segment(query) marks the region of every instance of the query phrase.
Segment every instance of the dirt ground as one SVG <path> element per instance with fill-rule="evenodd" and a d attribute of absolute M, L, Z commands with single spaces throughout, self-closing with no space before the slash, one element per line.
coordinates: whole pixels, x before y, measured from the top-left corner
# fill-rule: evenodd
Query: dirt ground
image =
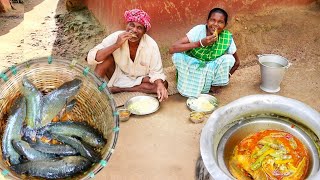
<path fill-rule="evenodd" d="M 276 94 L 300 100 L 320 112 L 320 85 L 319 81 L 320 75 L 320 33 L 319 29 L 320 19 L 320 6 L 315 3 L 309 6 L 301 7 L 280 8 L 266 9 L 258 14 L 239 15 L 231 19 L 228 28 L 233 32 L 241 62 L 240 68 L 232 77 L 229 85 L 222 89 L 221 93 L 215 96 L 219 99 L 220 107 L 243 96 L 254 94 L 266 94 L 259 89 L 260 80 L 260 71 L 256 55 L 267 53 L 272 53 L 284 56 L 290 61 L 291 65 L 286 73 L 281 86 L 281 91 Z M 186 98 L 177 94 L 172 96 L 166 101 L 161 103 L 160 111 L 147 116 L 132 116 L 129 121 L 121 124 L 120 136 L 117 144 L 116 150 L 106 168 L 99 173 L 94 179 L 193 179 L 196 160 L 199 154 L 199 141 L 201 129 L 205 124 L 193 124 L 188 121 L 189 111 L 186 106 Z M 63 0 L 26 0 L 24 4 L 13 4 L 17 9 L 0 15 L 0 71 L 25 60 L 51 55 L 57 57 L 75 59 L 84 64 L 84 59 L 88 50 L 101 41 L 106 35 L 103 29 L 87 10 L 69 13 L 65 9 Z M 172 65 L 170 55 L 163 53 L 162 55 L 165 68 Z"/>

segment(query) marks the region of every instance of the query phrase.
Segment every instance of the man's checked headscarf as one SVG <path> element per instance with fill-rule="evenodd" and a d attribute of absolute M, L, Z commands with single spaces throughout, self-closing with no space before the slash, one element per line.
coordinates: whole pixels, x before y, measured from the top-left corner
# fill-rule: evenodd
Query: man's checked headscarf
<path fill-rule="evenodd" d="M 125 11 L 124 16 L 127 23 L 130 22 L 136 22 L 141 23 L 145 27 L 147 31 L 151 28 L 150 20 L 150 16 L 145 12 L 143 10 L 137 9 L 133 9 L 131 10 Z"/>

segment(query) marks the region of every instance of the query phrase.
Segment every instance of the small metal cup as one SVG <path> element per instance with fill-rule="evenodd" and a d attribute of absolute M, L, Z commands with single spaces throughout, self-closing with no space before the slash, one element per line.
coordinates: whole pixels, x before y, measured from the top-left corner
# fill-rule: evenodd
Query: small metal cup
<path fill-rule="evenodd" d="M 128 109 L 120 109 L 118 110 L 119 116 L 119 120 L 122 122 L 128 121 L 130 117 L 131 113 Z"/>

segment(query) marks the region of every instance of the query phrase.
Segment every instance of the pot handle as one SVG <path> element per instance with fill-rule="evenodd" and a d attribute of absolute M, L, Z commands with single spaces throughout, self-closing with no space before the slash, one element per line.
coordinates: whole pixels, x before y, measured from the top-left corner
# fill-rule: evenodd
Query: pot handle
<path fill-rule="evenodd" d="M 291 65 L 292 67 L 292 63 L 289 62 L 287 66 L 284 68 L 288 69 Z"/>

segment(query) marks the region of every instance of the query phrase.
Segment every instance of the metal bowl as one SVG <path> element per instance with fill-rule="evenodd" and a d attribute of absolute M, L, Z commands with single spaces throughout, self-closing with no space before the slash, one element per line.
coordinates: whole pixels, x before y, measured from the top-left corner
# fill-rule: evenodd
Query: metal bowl
<path fill-rule="evenodd" d="M 188 108 L 193 111 L 199 112 L 203 112 L 209 114 L 207 113 L 211 113 L 217 108 L 218 104 L 218 100 L 213 96 L 208 94 L 201 94 L 200 96 L 196 98 L 192 97 L 188 98 L 186 103 Z"/>
<path fill-rule="evenodd" d="M 271 129 L 280 130 L 287 132 L 291 134 L 300 140 L 304 145 L 308 151 L 309 156 L 310 156 L 307 175 L 316 173 L 319 168 L 319 155 L 316 148 L 315 144 L 309 136 L 299 126 L 295 125 L 288 121 L 277 116 L 268 115 L 264 115 L 260 117 L 250 117 L 247 119 L 242 119 L 237 122 L 230 128 L 224 134 L 221 139 L 218 146 L 218 154 L 217 152 L 218 163 L 221 169 L 227 173 L 229 169 L 229 162 L 232 156 L 235 146 L 240 143 L 243 139 L 251 134 L 253 134 L 263 130 Z"/>
<path fill-rule="evenodd" d="M 198 112 L 194 111 L 190 113 L 190 117 L 189 118 L 191 122 L 192 120 L 192 122 L 197 124 L 198 123 L 202 123 L 206 118 L 206 114 L 203 112 Z"/>
<path fill-rule="evenodd" d="M 234 179 L 232 175 L 229 172 L 225 163 L 228 155 L 227 151 L 233 151 L 232 144 L 236 144 L 238 138 L 244 137 L 246 135 L 246 131 L 252 132 L 261 129 L 284 129 L 298 138 L 304 143 L 309 150 L 310 154 L 310 164 L 307 176 L 307 179 L 312 180 L 316 180 L 320 179 L 319 159 L 320 143 L 319 145 L 320 129 L 320 113 L 313 109 L 309 106 L 299 101 L 281 96 L 275 95 L 252 95 L 243 97 L 224 106 L 214 111 L 211 115 L 203 129 L 202 129 L 200 141 L 200 150 L 204 165 L 213 179 Z M 269 118 L 260 119 L 259 117 L 263 117 L 265 115 L 270 115 Z M 224 143 L 226 147 L 222 148 Z"/>
<path fill-rule="evenodd" d="M 132 113 L 130 114 L 141 115 L 145 115 L 150 114 L 155 112 L 159 109 L 160 105 L 159 101 L 155 98 L 150 96 L 135 96 L 127 101 L 124 106 L 127 109 Z"/>
<path fill-rule="evenodd" d="M 131 113 L 129 110 L 125 109 L 118 109 L 119 119 L 121 122 L 124 122 L 129 120 Z"/>

